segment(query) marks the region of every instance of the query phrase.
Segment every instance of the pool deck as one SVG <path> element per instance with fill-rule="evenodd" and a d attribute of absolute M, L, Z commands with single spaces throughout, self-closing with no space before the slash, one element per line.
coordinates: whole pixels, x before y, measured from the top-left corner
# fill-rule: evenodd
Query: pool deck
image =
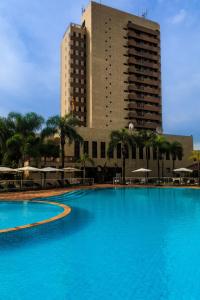
<path fill-rule="evenodd" d="M 9 192 L 1 193 L 0 196 L 0 201 L 2 200 L 11 201 L 30 200 L 34 200 L 39 198 L 43 198 L 52 196 L 61 195 L 61 194 L 77 190 L 84 189 L 92 189 L 120 187 L 127 187 L 148 188 L 188 188 L 199 189 L 200 187 L 199 186 L 195 186 L 173 185 L 175 186 L 169 185 L 160 186 L 150 185 L 123 185 L 103 184 L 95 184 L 91 186 L 83 186 L 71 187 L 55 189 L 31 191 L 13 192 Z"/>

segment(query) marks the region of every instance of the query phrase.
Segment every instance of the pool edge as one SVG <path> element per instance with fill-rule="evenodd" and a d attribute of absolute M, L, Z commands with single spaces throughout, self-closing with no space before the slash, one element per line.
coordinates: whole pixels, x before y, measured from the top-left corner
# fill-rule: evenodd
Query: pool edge
<path fill-rule="evenodd" d="M 59 214 L 52 217 L 48 219 L 45 219 L 41 221 L 24 225 L 20 226 L 18 226 L 0 230 L 0 234 L 21 230 L 38 226 L 53 222 L 61 219 L 65 217 L 71 213 L 71 207 L 61 203 L 55 202 L 36 200 L 26 200 L 24 201 L 28 202 L 35 203 L 47 204 L 56 206 L 64 208 L 63 209 L 63 211 Z M 23 202 L 24 200 L 18 200 L 14 200 L 13 202 L 20 201 L 18 202 Z M 12 202 L 13 201 L 12 200 L 8 201 L 4 201 L 7 202 Z"/>

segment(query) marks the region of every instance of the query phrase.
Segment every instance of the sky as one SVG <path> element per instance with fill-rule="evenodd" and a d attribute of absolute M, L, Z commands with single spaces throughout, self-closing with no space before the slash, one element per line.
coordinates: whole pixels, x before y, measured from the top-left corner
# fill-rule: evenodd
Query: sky
<path fill-rule="evenodd" d="M 36 0 L 32 1 L 22 0 L 0 0 L 0 115 L 6 116 L 11 111 L 17 111 L 23 113 L 34 111 L 47 118 L 60 112 L 60 44 L 64 32 L 70 22 L 80 23 L 81 9 L 87 5 L 88 1 L 84 0 Z M 160 23 L 161 30 L 162 79 L 163 113 L 163 125 L 165 133 L 187 135 L 194 135 L 195 148 L 200 148 L 200 128 L 199 124 L 200 104 L 200 0 L 105 0 L 101 3 L 110 6 L 138 15 L 147 10 L 147 18 Z"/>

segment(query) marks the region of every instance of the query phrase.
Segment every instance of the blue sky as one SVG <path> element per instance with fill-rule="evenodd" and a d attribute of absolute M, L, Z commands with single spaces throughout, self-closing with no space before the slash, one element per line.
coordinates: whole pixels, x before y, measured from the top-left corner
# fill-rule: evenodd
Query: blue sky
<path fill-rule="evenodd" d="M 51 115 L 59 113 L 60 105 L 59 99 L 60 89 L 59 77 L 60 67 L 60 44 L 62 36 L 69 22 L 80 22 L 81 8 L 87 4 L 87 0 L 36 0 L 32 1 L 22 0 L 0 0 L 0 115 L 5 115 L 11 111 L 18 111 L 22 112 L 35 111 L 47 117 Z M 193 135 L 196 146 L 200 145 L 200 128 L 199 123 L 200 105 L 200 7 L 200 0 L 103 0 L 103 4 L 115 7 L 137 15 L 148 9 L 148 18 L 161 23 L 162 71 L 163 114 L 164 128 L 165 133 Z"/>

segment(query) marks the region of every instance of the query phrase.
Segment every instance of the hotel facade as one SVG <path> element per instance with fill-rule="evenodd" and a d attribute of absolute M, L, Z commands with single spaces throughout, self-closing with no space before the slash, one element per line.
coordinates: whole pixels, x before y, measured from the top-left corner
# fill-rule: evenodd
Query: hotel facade
<path fill-rule="evenodd" d="M 109 142 L 110 134 L 114 129 L 129 128 L 130 122 L 135 130 L 153 130 L 163 135 L 162 110 L 161 71 L 161 53 L 160 30 L 159 24 L 143 18 L 105 6 L 92 1 L 83 12 L 81 24 L 70 24 L 63 37 L 61 48 L 61 115 L 72 113 L 81 121 L 78 130 L 84 140 L 83 147 L 76 143 L 66 147 L 65 165 L 74 165 L 80 155 L 86 152 L 95 161 L 95 165 L 101 168 L 105 165 L 115 172 L 116 168 L 121 168 L 121 152 L 117 149 L 107 159 L 106 150 Z M 177 136 L 164 134 L 169 141 L 179 141 L 184 147 L 184 156 L 176 160 L 176 167 L 189 165 L 188 157 L 193 149 L 193 141 L 192 136 Z M 128 152 L 126 176 L 131 176 L 131 170 L 145 166 L 145 150 L 132 147 Z M 151 148 L 149 166 L 153 171 L 151 176 L 157 176 L 157 162 L 155 154 Z M 171 176 L 172 168 L 172 161 L 170 156 L 166 155 L 165 159 L 164 176 Z"/>

